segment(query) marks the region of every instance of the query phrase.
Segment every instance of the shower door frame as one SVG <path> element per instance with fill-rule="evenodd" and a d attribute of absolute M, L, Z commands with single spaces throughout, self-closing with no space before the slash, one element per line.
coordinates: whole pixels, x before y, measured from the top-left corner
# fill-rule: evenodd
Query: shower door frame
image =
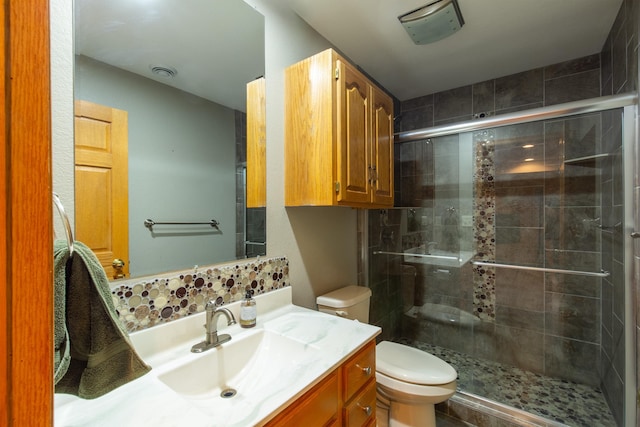
<path fill-rule="evenodd" d="M 624 212 L 623 229 L 625 258 L 625 313 L 624 326 L 625 348 L 624 411 L 625 425 L 636 425 L 636 341 L 635 302 L 633 298 L 634 269 L 633 234 L 635 230 L 640 230 L 640 224 L 635 224 L 634 206 L 640 205 L 640 200 L 634 200 L 636 186 L 640 186 L 640 182 L 636 182 L 636 162 L 640 157 L 636 151 L 638 130 L 637 104 L 638 98 L 636 92 L 588 99 L 522 111 L 465 122 L 396 133 L 394 143 L 401 143 L 511 125 L 618 109 L 623 109 L 622 137 L 624 180 Z M 359 269 L 363 283 L 368 283 L 367 233 L 361 231 L 359 245 L 360 249 Z M 367 216 L 363 209 L 359 215 L 360 231 L 367 230 Z"/>

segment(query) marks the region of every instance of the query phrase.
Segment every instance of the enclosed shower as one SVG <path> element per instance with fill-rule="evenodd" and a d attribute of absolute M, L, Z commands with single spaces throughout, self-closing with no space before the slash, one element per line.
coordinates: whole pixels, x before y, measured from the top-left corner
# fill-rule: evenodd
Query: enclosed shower
<path fill-rule="evenodd" d="M 635 425 L 635 324 L 631 294 L 631 232 L 633 228 L 633 180 L 635 95 L 599 98 L 398 134 L 396 141 L 396 209 L 367 211 L 367 281 L 372 290 L 372 319 L 385 318 L 383 336 L 428 351 L 453 365 L 459 373 L 457 398 L 470 398 L 518 418 L 546 425 L 594 426 Z"/>

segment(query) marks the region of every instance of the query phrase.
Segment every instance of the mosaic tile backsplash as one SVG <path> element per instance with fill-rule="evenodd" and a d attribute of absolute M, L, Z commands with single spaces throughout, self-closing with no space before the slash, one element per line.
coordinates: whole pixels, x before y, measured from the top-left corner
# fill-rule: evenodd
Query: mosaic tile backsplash
<path fill-rule="evenodd" d="M 263 294 L 289 285 L 289 264 L 286 257 L 278 257 L 253 260 L 231 264 L 207 266 L 161 276 L 147 278 L 139 281 L 131 280 L 112 288 L 112 297 L 121 321 L 129 333 L 171 321 L 204 311 L 206 303 L 210 300 L 215 300 L 217 305 L 224 305 L 243 299 L 246 290 L 251 290 L 254 295 Z"/>

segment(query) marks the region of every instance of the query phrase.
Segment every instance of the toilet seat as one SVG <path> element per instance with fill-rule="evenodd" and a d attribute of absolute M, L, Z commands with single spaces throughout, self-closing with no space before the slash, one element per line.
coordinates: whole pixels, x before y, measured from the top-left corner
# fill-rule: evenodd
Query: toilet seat
<path fill-rule="evenodd" d="M 457 377 L 457 373 L 455 369 L 447 363 L 439 358 L 421 350 L 401 344 L 387 341 L 382 341 L 376 347 L 376 371 L 384 375 L 383 382 L 387 382 L 391 379 L 416 385 L 431 386 L 446 385 L 455 381 Z"/>
<path fill-rule="evenodd" d="M 388 400 L 406 403 L 438 403 L 447 399 L 455 393 L 457 385 L 455 380 L 449 383 L 437 385 L 422 385 L 405 382 L 388 376 L 378 371 L 376 374 L 376 380 L 379 394 L 383 395 Z"/>

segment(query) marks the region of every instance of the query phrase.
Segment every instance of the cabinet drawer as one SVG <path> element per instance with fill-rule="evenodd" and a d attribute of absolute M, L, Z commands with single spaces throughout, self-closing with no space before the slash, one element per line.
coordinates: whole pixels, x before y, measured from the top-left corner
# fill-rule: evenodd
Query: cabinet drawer
<path fill-rule="evenodd" d="M 376 408 L 376 384 L 375 380 L 371 380 L 368 384 L 344 409 L 344 427 L 359 427 L 367 425 L 375 418 Z"/>
<path fill-rule="evenodd" d="M 344 387 L 343 391 L 344 401 L 348 401 L 368 380 L 375 377 L 375 341 L 371 341 L 357 354 L 345 363 L 343 370 L 344 375 L 343 380 Z"/>

